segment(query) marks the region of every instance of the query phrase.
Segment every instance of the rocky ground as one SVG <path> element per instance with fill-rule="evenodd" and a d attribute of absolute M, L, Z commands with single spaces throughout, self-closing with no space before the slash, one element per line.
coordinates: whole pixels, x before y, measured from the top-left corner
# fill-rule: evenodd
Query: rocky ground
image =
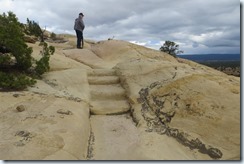
<path fill-rule="evenodd" d="M 235 76 L 240 77 L 241 73 L 241 69 L 240 66 L 238 67 L 233 68 L 229 67 L 220 67 L 216 68 L 216 69 L 225 73 L 228 75 L 232 75 Z"/>
<path fill-rule="evenodd" d="M 87 41 L 84 49 L 75 49 L 75 38 L 67 35 L 63 36 L 67 42 L 63 43 L 48 43 L 56 46 L 56 53 L 50 60 L 51 69 L 35 86 L 21 92 L 0 92 L 1 101 L 0 112 L 0 159 L 7 160 L 240 160 L 240 78 L 228 75 L 208 67 L 183 59 L 176 59 L 164 53 L 122 41 L 113 40 L 97 42 Z M 37 59 L 40 50 L 37 44 L 30 44 L 34 49 L 34 55 Z"/>

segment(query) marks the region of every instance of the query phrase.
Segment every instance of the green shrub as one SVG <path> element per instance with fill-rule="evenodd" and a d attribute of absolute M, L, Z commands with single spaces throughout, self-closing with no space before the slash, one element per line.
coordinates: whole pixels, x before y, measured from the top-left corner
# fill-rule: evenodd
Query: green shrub
<path fill-rule="evenodd" d="M 11 58 L 9 54 L 1 54 L 0 52 L 0 64 L 1 66 L 6 65 L 7 65 L 11 62 Z"/>
<path fill-rule="evenodd" d="M 32 20 L 29 20 L 27 17 L 27 25 L 25 27 L 24 32 L 28 35 L 33 35 L 40 38 L 41 42 L 44 42 L 44 31 L 46 30 L 42 30 L 39 25 L 39 24 Z"/>
<path fill-rule="evenodd" d="M 27 23 L 25 27 L 26 27 L 25 30 L 24 30 L 27 35 L 33 35 L 37 37 L 39 37 L 41 35 L 42 31 L 39 25 L 34 21 L 30 20 L 27 18 Z"/>
<path fill-rule="evenodd" d="M 26 88 L 28 87 L 26 86 L 31 86 L 35 84 L 37 82 L 34 79 L 30 78 L 24 74 L 16 73 L 9 73 L 1 72 L 0 70 L 0 88 L 2 88 L 4 90 L 22 90 Z"/>
<path fill-rule="evenodd" d="M 42 55 L 42 58 L 38 61 L 36 61 L 36 65 L 35 70 L 37 74 L 38 76 L 39 74 L 39 76 L 48 71 L 49 71 L 50 68 L 49 63 L 50 56 L 54 54 L 55 50 L 56 49 L 52 46 L 48 46 L 47 43 L 44 42 L 39 45 L 43 46 L 43 50 L 41 51 Z"/>

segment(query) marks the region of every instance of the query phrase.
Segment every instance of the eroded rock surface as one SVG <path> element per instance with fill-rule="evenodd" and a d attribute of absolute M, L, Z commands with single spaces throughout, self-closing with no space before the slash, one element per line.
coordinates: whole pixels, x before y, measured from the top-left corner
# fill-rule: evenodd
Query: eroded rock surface
<path fill-rule="evenodd" d="M 0 108 L 0 159 L 7 160 L 95 160 L 103 159 L 108 160 L 221 160 L 240 160 L 240 78 L 230 76 L 202 65 L 186 60 L 173 57 L 167 54 L 123 41 L 113 40 L 97 42 L 86 41 L 84 49 L 79 50 L 74 48 L 76 43 L 76 37 L 67 35 L 63 38 L 68 41 L 64 43 L 49 43 L 56 47 L 56 52 L 50 59 L 50 72 L 44 74 L 42 80 L 37 80 L 37 85 L 21 92 L 0 92 L 1 103 Z M 33 54 L 35 58 L 39 58 L 40 47 L 36 44 L 31 44 L 34 50 Z"/>
<path fill-rule="evenodd" d="M 140 98 L 136 101 L 141 104 L 141 113 L 147 125 L 147 132 L 155 132 L 161 135 L 166 135 L 175 138 L 177 141 L 191 149 L 198 149 L 200 153 L 208 154 L 211 158 L 216 159 L 222 158 L 223 154 L 224 146 L 218 142 L 219 148 L 206 142 L 208 139 L 211 143 L 216 138 L 205 138 L 204 133 L 201 133 L 202 129 L 201 125 L 197 125 L 196 118 L 204 120 L 204 123 L 209 126 L 215 126 L 219 124 L 222 124 L 220 118 L 224 117 L 224 108 L 228 107 L 230 102 L 223 102 L 221 98 L 231 96 L 231 94 L 238 96 L 233 90 L 229 90 L 229 94 L 228 96 L 221 94 L 210 101 L 205 101 L 208 97 L 212 97 L 208 91 L 225 92 L 225 89 L 232 89 L 230 88 L 224 88 L 211 77 L 207 75 L 205 76 L 193 75 L 182 79 L 176 81 L 165 85 L 165 81 L 152 83 L 149 87 L 144 88 L 139 91 Z M 180 118 L 178 117 L 189 117 L 185 122 L 193 120 L 191 116 L 195 117 L 192 123 L 192 126 L 198 127 L 199 129 L 192 130 L 192 128 L 188 128 L 175 124 L 171 124 L 172 120 Z M 221 132 L 219 135 L 223 140 L 225 135 L 231 137 L 238 139 L 238 134 L 231 134 L 223 129 L 220 131 L 218 125 L 214 131 L 209 130 L 208 133 Z M 199 79 L 207 83 L 197 88 L 190 87 L 191 84 L 196 83 Z M 228 126 L 237 127 L 239 126 L 239 121 L 230 119 Z M 229 107 L 231 108 L 233 113 L 238 114 L 239 110 L 238 104 L 234 104 L 238 106 Z M 188 132 L 192 133 L 201 134 L 200 137 L 195 137 L 188 133 Z M 220 103 L 216 107 L 216 102 Z M 205 142 L 199 138 L 204 138 Z M 209 83 L 213 85 L 205 85 Z M 199 91 L 201 90 L 206 90 L 203 92 Z M 223 80 L 221 77 L 219 80 Z M 189 92 L 189 88 L 192 90 Z M 175 118 L 176 114 L 178 118 Z M 219 85 L 218 87 L 214 85 Z"/>

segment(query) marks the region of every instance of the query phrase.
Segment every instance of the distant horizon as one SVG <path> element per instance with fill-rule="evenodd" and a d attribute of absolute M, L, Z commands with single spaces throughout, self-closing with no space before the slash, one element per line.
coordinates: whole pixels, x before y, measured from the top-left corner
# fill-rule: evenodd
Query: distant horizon
<path fill-rule="evenodd" d="M 177 55 L 178 57 L 190 60 L 197 61 L 241 61 L 241 55 L 239 54 L 193 54 L 189 55 Z"/>
<path fill-rule="evenodd" d="M 187 55 L 239 55 L 242 53 L 190 53 L 184 54 L 185 53 L 181 54 L 180 54 L 176 56 Z"/>

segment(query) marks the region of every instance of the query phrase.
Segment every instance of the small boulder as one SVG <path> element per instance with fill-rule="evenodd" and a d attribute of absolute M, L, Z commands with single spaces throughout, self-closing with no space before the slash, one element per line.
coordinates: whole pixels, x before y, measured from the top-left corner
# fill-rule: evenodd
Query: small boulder
<path fill-rule="evenodd" d="M 17 98 L 21 95 L 18 94 L 13 94 L 13 97 Z"/>
<path fill-rule="evenodd" d="M 22 112 L 26 110 L 26 109 L 24 105 L 20 105 L 16 107 L 16 109 L 18 112 Z"/>
<path fill-rule="evenodd" d="M 222 153 L 219 149 L 215 148 L 211 148 L 207 150 L 208 152 L 208 154 L 211 158 L 216 159 L 222 158 L 223 154 Z"/>

